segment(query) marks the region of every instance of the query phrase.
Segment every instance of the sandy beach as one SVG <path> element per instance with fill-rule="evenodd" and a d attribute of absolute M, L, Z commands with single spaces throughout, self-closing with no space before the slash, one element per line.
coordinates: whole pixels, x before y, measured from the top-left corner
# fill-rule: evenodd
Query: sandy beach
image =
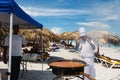
<path fill-rule="evenodd" d="M 19 80 L 53 80 L 54 77 L 55 79 L 55 74 L 54 76 L 51 70 L 52 69 L 47 70 L 49 67 L 48 63 L 52 61 L 58 60 L 69 59 L 71 60 L 76 59 L 78 60 L 81 59 L 79 55 L 78 54 L 78 53 L 73 52 L 69 52 L 69 50 L 64 49 L 60 49 L 56 52 L 49 52 L 50 56 L 50 58 L 47 62 L 42 64 L 40 61 L 36 62 L 27 62 L 27 67 L 28 71 L 26 72 L 24 72 L 23 76 L 21 76 L 22 70 L 22 66 L 21 68 L 20 77 L 19 75 Z M 99 63 L 94 63 L 96 71 L 96 80 L 120 80 L 120 68 L 113 68 L 111 69 L 107 68 Z M 103 54 L 104 53 L 105 56 L 108 56 L 112 58 L 119 59 L 120 59 L 120 52 L 109 48 L 100 48 L 100 50 Z M 7 67 L 7 66 L 5 63 L 4 65 L 2 61 L 0 61 L 0 71 L 6 71 Z M 72 79 L 69 80 L 80 80 L 82 79 L 74 78 Z"/>

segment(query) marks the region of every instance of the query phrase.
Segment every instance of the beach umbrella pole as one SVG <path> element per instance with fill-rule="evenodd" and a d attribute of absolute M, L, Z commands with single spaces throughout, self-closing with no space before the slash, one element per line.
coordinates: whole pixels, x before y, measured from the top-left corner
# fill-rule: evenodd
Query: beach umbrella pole
<path fill-rule="evenodd" d="M 42 49 L 42 53 L 43 51 L 43 37 L 41 32 L 41 37 Z M 41 58 L 42 62 L 42 72 L 43 70 L 43 53 L 42 56 L 42 60 Z"/>
<path fill-rule="evenodd" d="M 13 14 L 11 12 L 10 17 L 10 30 L 9 35 L 10 33 L 9 42 L 9 60 L 8 67 L 9 65 L 8 69 L 8 72 L 11 73 L 11 59 L 12 47 L 12 32 L 13 20 Z M 8 75 L 8 80 L 10 80 L 10 75 Z"/>
<path fill-rule="evenodd" d="M 42 72 L 43 70 L 43 54 L 42 56 Z"/>

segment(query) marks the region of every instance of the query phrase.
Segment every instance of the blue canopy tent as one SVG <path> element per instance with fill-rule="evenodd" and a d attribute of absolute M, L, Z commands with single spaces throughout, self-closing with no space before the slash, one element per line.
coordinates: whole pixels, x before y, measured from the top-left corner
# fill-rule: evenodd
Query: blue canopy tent
<path fill-rule="evenodd" d="M 9 25 L 10 21 L 9 17 L 12 12 L 13 16 L 13 20 L 14 24 L 22 25 L 20 26 L 22 27 L 23 25 L 23 28 L 34 28 L 32 27 L 36 28 L 34 27 L 38 28 L 42 28 L 43 26 L 43 25 L 34 20 L 20 8 L 14 1 L 15 0 L 0 0 L 0 20 L 3 26 Z"/>
<path fill-rule="evenodd" d="M 16 24 L 20 26 L 20 28 L 38 28 L 42 29 L 43 25 L 39 23 L 33 19 L 27 14 L 18 6 L 14 0 L 0 0 L 0 22 L 3 28 L 4 27 L 9 28 L 10 29 L 10 33 L 8 34 L 10 34 L 9 47 L 9 65 L 8 72 L 11 72 L 11 56 L 12 48 L 11 50 L 12 42 L 12 28 L 13 24 Z M 8 80 L 10 80 L 10 76 L 9 75 Z"/>

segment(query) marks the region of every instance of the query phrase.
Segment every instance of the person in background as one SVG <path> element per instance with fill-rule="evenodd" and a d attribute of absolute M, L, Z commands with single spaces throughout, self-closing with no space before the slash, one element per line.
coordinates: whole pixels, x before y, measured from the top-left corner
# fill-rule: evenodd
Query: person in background
<path fill-rule="evenodd" d="M 79 47 L 80 39 L 77 39 L 76 42 L 76 51 L 80 50 L 79 49 Z"/>
<path fill-rule="evenodd" d="M 56 51 L 56 49 L 59 49 L 59 46 L 55 43 L 52 44 L 53 51 Z"/>
<path fill-rule="evenodd" d="M 73 46 L 71 41 L 69 45 L 69 46 Z"/>
<path fill-rule="evenodd" d="M 94 59 L 94 50 L 96 49 L 96 45 L 94 43 L 91 39 L 92 38 L 89 38 L 86 34 L 84 27 L 83 27 L 79 29 L 80 35 L 80 40 L 81 38 L 79 46 L 80 45 L 79 47 L 80 49 L 79 55 L 80 53 L 80 57 L 83 58 L 81 59 L 87 63 L 87 64 L 84 69 L 85 73 L 89 74 L 91 77 L 95 78 L 96 73 L 95 75 Z M 89 80 L 89 79 L 85 77 L 85 79 L 83 80 Z"/>
<path fill-rule="evenodd" d="M 18 80 L 20 68 L 21 59 L 22 51 L 22 46 L 24 46 L 27 42 L 25 38 L 24 38 L 20 35 L 18 35 L 19 30 L 19 26 L 18 25 L 14 25 L 13 28 L 12 43 L 12 50 L 11 57 L 12 55 L 11 60 L 11 73 L 10 80 Z M 7 53 L 9 52 L 5 52 L 3 55 L 3 61 L 6 65 L 7 64 L 7 60 L 8 54 Z M 5 45 L 8 46 L 9 46 L 9 34 L 5 39 Z M 4 50 L 7 51 L 9 50 Z"/>

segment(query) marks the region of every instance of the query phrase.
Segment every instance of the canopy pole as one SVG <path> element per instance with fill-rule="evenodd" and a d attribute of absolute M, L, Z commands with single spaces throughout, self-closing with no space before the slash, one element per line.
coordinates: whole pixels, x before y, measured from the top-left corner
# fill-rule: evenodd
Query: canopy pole
<path fill-rule="evenodd" d="M 8 72 L 11 73 L 11 60 L 12 48 L 12 33 L 13 21 L 13 15 L 14 14 L 10 13 L 10 28 L 9 32 L 10 30 L 9 35 L 10 33 L 9 42 L 9 61 L 8 68 Z M 8 80 L 10 80 L 10 74 L 8 77 Z"/>

